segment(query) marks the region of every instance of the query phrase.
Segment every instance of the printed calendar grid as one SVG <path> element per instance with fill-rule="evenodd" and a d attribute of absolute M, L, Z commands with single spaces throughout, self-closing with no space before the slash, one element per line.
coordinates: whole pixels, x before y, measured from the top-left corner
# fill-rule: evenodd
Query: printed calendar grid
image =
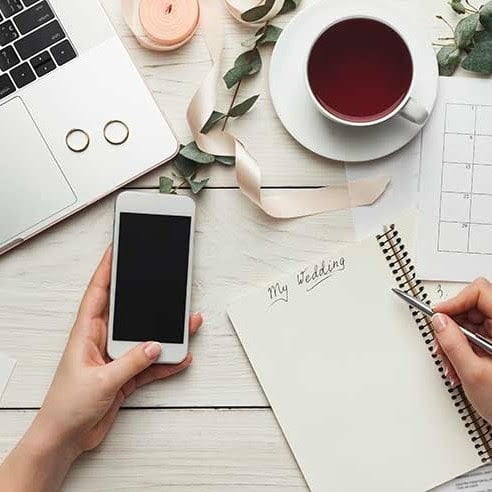
<path fill-rule="evenodd" d="M 448 103 L 445 109 L 443 148 L 441 167 L 441 181 L 438 232 L 438 251 L 443 252 L 492 255 L 492 106 Z"/>

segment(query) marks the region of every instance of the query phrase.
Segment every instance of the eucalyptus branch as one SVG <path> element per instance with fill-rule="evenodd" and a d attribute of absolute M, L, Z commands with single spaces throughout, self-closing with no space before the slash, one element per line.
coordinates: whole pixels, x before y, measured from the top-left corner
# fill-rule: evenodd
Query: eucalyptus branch
<path fill-rule="evenodd" d="M 465 3 L 470 7 L 471 11 L 471 12 L 476 13 L 480 11 L 475 7 L 475 6 L 470 3 L 470 0 L 465 0 Z"/>
<path fill-rule="evenodd" d="M 201 134 L 207 134 L 222 120 L 221 130 L 224 131 L 230 119 L 241 117 L 251 109 L 258 99 L 259 95 L 249 97 L 241 102 L 237 103 L 243 80 L 260 72 L 262 67 L 262 61 L 260 47 L 270 44 L 275 44 L 283 30 L 267 21 L 246 41 L 241 44 L 249 49 L 238 56 L 234 62 L 233 67 L 222 77 L 227 89 L 235 88 L 226 114 L 215 109 L 211 114 L 201 130 Z M 212 164 L 235 166 L 235 156 L 227 156 L 213 155 L 201 150 L 194 141 L 186 145 L 181 145 L 178 156 L 173 160 L 173 166 L 177 173 L 172 176 L 182 180 L 179 185 L 175 184 L 174 179 L 164 176 L 160 178 L 159 187 L 161 193 L 175 193 L 179 189 L 188 184 L 193 193 L 197 194 L 207 185 L 208 178 L 198 181 L 196 177 L 198 173 L 204 166 L 208 167 Z M 273 2 L 267 1 L 241 14 L 242 19 L 253 24 L 264 18 L 272 8 Z M 301 0 L 284 0 L 283 6 L 278 16 L 296 9 Z"/>
<path fill-rule="evenodd" d="M 454 35 L 454 27 L 443 17 L 439 15 L 437 15 L 436 18 L 444 22 L 449 28 Z"/>
<path fill-rule="evenodd" d="M 228 121 L 230 117 L 230 113 L 235 104 L 236 101 L 238 96 L 240 87 L 243 79 L 241 79 L 236 85 L 232 99 L 227 113 L 224 119 L 224 122 L 221 129 L 224 132 Z"/>
<path fill-rule="evenodd" d="M 436 46 L 440 46 L 437 56 L 440 76 L 452 76 L 460 65 L 465 70 L 481 74 L 492 75 L 492 0 L 486 3 L 478 8 L 471 4 L 469 0 L 450 0 L 448 3 L 454 12 L 462 16 L 455 28 L 445 19 L 441 16 L 436 17 L 441 20 L 453 31 L 453 37 L 440 37 L 437 41 L 450 41 L 450 44 L 432 43 Z"/>

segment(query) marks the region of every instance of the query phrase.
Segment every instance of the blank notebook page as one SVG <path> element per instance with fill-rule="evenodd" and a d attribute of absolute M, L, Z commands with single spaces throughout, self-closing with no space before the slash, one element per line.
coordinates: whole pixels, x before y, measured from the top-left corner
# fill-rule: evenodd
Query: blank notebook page
<path fill-rule="evenodd" d="M 297 271 L 285 278 L 272 279 L 271 284 L 230 306 L 229 315 L 288 442 L 312 492 L 343 491 L 411 492 L 427 490 L 479 466 L 481 462 L 448 393 L 407 306 L 389 290 L 395 286 L 390 269 L 375 238 L 371 238 L 316 263 L 300 265 Z M 412 232 L 397 226 L 404 238 Z"/>

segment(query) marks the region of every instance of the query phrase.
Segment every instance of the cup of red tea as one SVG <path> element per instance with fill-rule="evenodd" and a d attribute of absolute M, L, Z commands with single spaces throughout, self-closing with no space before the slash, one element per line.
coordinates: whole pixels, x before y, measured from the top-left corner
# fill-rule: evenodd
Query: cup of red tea
<path fill-rule="evenodd" d="M 425 122 L 429 112 L 417 101 L 411 97 L 415 73 L 412 53 L 407 43 L 397 29 L 381 19 L 360 16 L 342 19 L 326 27 L 315 40 L 309 52 L 306 67 L 306 78 L 308 90 L 316 107 L 324 116 L 338 123 L 354 126 L 369 126 L 384 122 L 397 114 L 414 123 L 421 124 Z"/>

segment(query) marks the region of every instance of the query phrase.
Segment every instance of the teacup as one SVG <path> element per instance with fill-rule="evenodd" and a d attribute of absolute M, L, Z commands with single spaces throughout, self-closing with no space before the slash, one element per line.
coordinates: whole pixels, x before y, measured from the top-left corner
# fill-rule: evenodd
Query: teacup
<path fill-rule="evenodd" d="M 341 124 L 353 126 L 367 126 L 379 124 L 391 118 L 397 114 L 416 124 L 425 123 L 429 112 L 411 96 L 415 77 L 413 56 L 408 44 L 396 27 L 381 19 L 359 16 L 340 19 L 324 28 L 311 47 L 306 64 L 306 82 L 309 93 L 318 110 L 326 117 Z"/>

